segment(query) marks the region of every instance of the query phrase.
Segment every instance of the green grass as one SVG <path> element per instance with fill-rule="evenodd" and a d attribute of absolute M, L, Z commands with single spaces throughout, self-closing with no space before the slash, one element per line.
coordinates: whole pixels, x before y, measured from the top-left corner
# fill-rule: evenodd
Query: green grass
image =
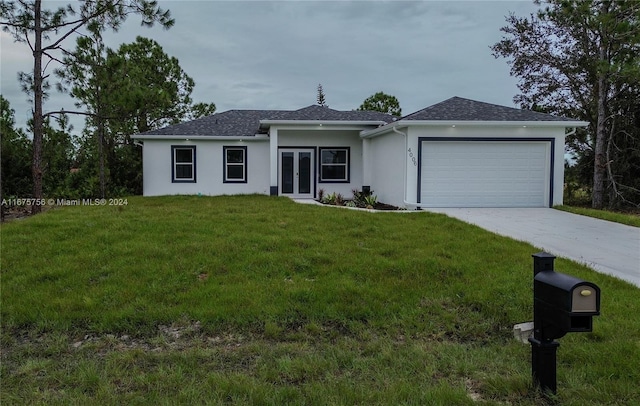
<path fill-rule="evenodd" d="M 544 399 L 530 386 L 530 347 L 514 341 L 511 331 L 513 324 L 531 319 L 532 254 L 540 250 L 444 216 L 428 212 L 372 213 L 296 204 L 288 199 L 261 196 L 129 198 L 125 207 L 62 207 L 32 218 L 1 225 L 2 382 L 0 400 L 1 404 L 228 404 L 313 405 L 336 404 L 473 404 L 475 398 L 491 404 L 539 405 Z M 594 332 L 564 336 L 558 355 L 558 400 L 563 404 L 640 404 L 638 360 L 640 356 L 639 289 L 570 261 L 558 258 L 555 269 L 598 283 L 602 290 L 602 315 L 594 320 Z"/>
<path fill-rule="evenodd" d="M 583 207 L 562 205 L 564 206 L 556 206 L 553 208 L 560 210 L 582 215 L 596 218 L 632 226 L 636 227 L 640 227 L 640 215 L 638 214 L 616 212 L 605 210 L 601 210 Z"/>

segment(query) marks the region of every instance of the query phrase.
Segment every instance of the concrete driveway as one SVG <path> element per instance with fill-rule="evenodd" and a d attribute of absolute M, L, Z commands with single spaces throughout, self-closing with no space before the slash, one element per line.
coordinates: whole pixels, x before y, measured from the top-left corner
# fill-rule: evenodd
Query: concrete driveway
<path fill-rule="evenodd" d="M 519 240 L 528 242 L 546 252 L 574 260 L 587 265 L 596 270 L 622 279 L 640 287 L 640 228 L 615 223 L 547 208 L 430 208 L 425 210 L 441 213 L 481 227 L 492 232 Z"/>

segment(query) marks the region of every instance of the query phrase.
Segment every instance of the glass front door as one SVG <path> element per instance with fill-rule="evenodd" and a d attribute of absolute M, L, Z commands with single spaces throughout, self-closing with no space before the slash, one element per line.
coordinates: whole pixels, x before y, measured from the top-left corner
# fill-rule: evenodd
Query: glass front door
<path fill-rule="evenodd" d="M 280 194 L 301 198 L 314 198 L 314 184 L 313 180 L 314 170 L 313 160 L 314 156 L 314 149 L 280 149 L 279 169 L 280 175 L 279 190 Z"/>

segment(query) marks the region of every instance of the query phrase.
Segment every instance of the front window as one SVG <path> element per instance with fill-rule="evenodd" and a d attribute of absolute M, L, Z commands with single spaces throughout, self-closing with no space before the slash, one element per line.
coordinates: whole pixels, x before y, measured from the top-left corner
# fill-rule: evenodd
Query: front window
<path fill-rule="evenodd" d="M 247 147 L 224 147 L 224 182 L 229 183 L 247 183 Z"/>
<path fill-rule="evenodd" d="M 196 146 L 172 146 L 172 182 L 176 183 L 183 182 L 189 182 L 196 183 L 195 156 Z"/>
<path fill-rule="evenodd" d="M 320 148 L 320 182 L 349 182 L 349 148 Z"/>

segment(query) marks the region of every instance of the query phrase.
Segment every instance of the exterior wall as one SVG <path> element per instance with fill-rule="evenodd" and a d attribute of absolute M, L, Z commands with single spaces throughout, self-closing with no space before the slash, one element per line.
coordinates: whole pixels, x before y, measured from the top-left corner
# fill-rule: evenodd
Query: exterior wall
<path fill-rule="evenodd" d="M 381 136 L 369 139 L 370 163 L 370 169 L 371 189 L 380 202 L 393 205 L 400 207 L 405 207 L 404 201 L 405 183 L 407 172 L 405 165 L 409 165 L 411 157 L 405 158 L 405 136 L 392 132 Z M 411 184 L 407 179 L 407 186 Z M 409 158 L 409 163 L 404 160 Z M 404 132 L 405 129 L 399 129 Z"/>
<path fill-rule="evenodd" d="M 346 198 L 351 198 L 353 188 L 360 190 L 363 185 L 370 186 L 379 201 L 401 207 L 413 208 L 418 200 L 419 159 L 418 155 L 420 137 L 481 138 L 555 138 L 553 192 L 553 205 L 562 204 L 564 177 L 564 128 L 542 128 L 462 126 L 417 126 L 399 128 L 408 137 L 392 132 L 364 140 L 359 137 L 359 130 L 323 128 L 293 128 L 285 126 L 271 129 L 272 139 L 246 140 L 144 140 L 143 155 L 143 195 L 148 196 L 185 194 L 221 195 L 226 194 L 246 194 L 250 193 L 269 194 L 274 185 L 273 176 L 277 177 L 278 147 L 306 147 L 315 149 L 315 192 L 322 188 L 326 193 L 340 193 Z M 349 183 L 319 183 L 319 164 L 318 147 L 346 147 L 350 148 Z M 172 146 L 196 145 L 196 183 L 172 183 Z M 223 146 L 247 146 L 247 183 L 224 183 L 223 178 Z M 363 156 L 363 143 L 366 143 L 366 163 Z"/>
<path fill-rule="evenodd" d="M 361 190 L 363 183 L 363 156 L 362 141 L 359 136 L 360 130 L 343 130 L 323 129 L 311 130 L 299 129 L 301 130 L 279 128 L 277 131 L 278 148 L 291 147 L 311 147 L 315 148 L 315 174 L 316 196 L 319 189 L 323 189 L 326 194 L 335 193 L 340 193 L 347 199 L 352 197 L 352 190 L 355 189 Z M 318 147 L 349 147 L 350 151 L 350 165 L 349 163 L 350 174 L 348 183 L 337 183 L 319 182 L 319 172 L 320 160 Z"/>
<path fill-rule="evenodd" d="M 144 141 L 143 152 L 143 192 L 144 196 L 202 194 L 202 195 L 247 194 L 255 193 L 262 194 L 269 194 L 269 143 L 267 139 L 254 141 L 214 140 L 150 140 Z M 172 146 L 191 146 L 196 145 L 196 183 L 172 183 Z M 247 183 L 223 183 L 223 146 L 246 146 L 247 172 Z"/>
<path fill-rule="evenodd" d="M 429 126 L 416 126 L 408 129 L 407 160 L 411 163 L 411 151 L 417 157 L 420 137 L 483 138 L 555 138 L 553 189 L 553 205 L 560 205 L 563 201 L 564 167 L 564 128 L 497 127 L 483 126 L 466 126 L 446 126 L 439 127 Z M 419 165 L 407 163 L 407 202 L 418 202 L 418 191 L 417 184 Z"/>

